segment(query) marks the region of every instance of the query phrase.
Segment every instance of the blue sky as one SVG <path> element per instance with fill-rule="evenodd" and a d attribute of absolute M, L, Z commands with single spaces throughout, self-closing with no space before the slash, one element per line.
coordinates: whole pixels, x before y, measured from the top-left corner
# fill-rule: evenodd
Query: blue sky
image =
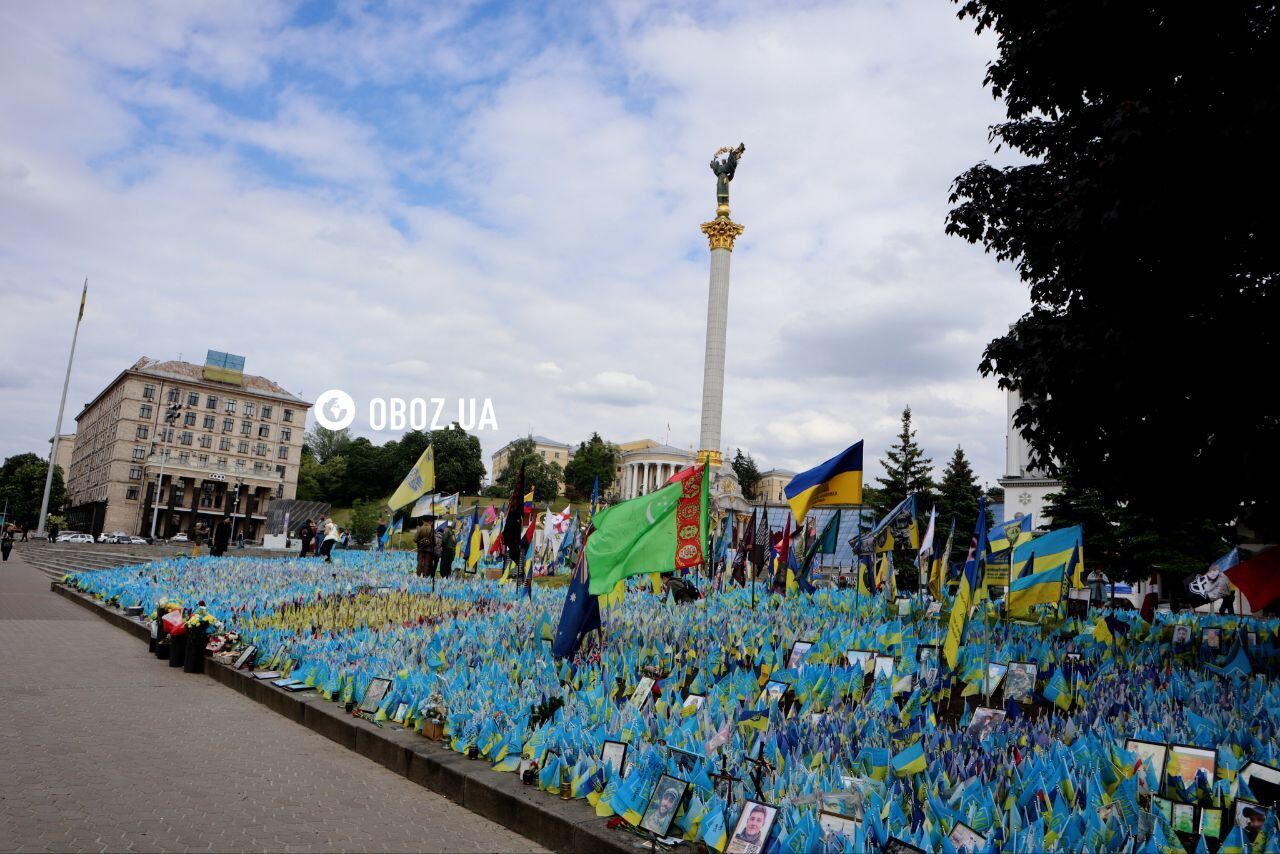
<path fill-rule="evenodd" d="M 956 18 L 949 2 L 756 4 L 598 3 L 140 3 L 58 4 L 13 2 L 0 11 L 0 292 L 11 316 L 0 346 L 7 370 L 0 454 L 43 448 L 50 433 L 80 280 L 90 277 L 90 297 L 64 427 L 100 387 L 139 357 L 200 359 L 207 347 L 245 354 L 248 368 L 310 398 L 334 386 L 356 397 L 491 397 L 501 429 L 480 435 L 487 455 L 527 430 L 576 443 L 595 430 L 617 442 L 652 436 L 684 447 L 697 443 L 708 255 L 697 225 L 713 215 L 714 183 L 706 162 L 721 144 L 748 144 L 733 191 L 734 218 L 748 227 L 733 257 L 724 443 L 749 450 L 765 468 L 810 466 L 857 438 L 866 439 L 872 476 L 907 404 L 915 411 L 920 440 L 940 466 L 960 443 L 985 481 L 1003 470 L 1005 398 L 975 371 L 983 345 L 1024 311 L 1028 300 L 1013 271 L 943 232 L 949 182 L 972 163 L 995 157 L 986 135 L 1001 109 L 980 83 L 994 46 Z"/>

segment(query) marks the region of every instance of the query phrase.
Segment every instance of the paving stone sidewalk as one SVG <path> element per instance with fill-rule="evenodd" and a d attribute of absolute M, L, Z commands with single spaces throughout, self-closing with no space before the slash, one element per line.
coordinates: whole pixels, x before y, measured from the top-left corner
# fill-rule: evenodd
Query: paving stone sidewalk
<path fill-rule="evenodd" d="M 541 847 L 284 718 L 204 676 L 187 674 L 148 655 L 142 643 L 48 590 L 49 577 L 22 562 L 17 553 L 0 565 L 0 822 L 0 851 L 496 851 L 543 851 Z"/>

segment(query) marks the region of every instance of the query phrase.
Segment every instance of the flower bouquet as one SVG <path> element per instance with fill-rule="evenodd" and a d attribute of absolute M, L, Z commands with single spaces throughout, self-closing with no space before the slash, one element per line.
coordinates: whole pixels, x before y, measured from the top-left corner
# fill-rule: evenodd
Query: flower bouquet
<path fill-rule="evenodd" d="M 204 673 L 204 658 L 210 635 L 219 631 L 222 627 L 221 623 L 201 605 L 196 612 L 186 620 L 185 627 L 188 637 L 183 666 L 185 673 Z"/>
<path fill-rule="evenodd" d="M 168 630 L 163 621 L 170 612 L 177 612 L 180 619 L 182 608 L 181 602 L 173 599 L 162 599 L 157 605 L 154 614 L 152 644 L 149 649 L 160 659 L 168 661 L 171 657 L 171 641 L 168 635 Z"/>

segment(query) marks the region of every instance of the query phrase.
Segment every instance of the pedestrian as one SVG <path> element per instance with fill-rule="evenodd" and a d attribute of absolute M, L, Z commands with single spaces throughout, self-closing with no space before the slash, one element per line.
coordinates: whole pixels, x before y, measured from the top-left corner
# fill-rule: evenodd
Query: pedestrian
<path fill-rule="evenodd" d="M 344 529 L 339 527 L 340 541 L 340 547 L 346 550 L 349 546 L 349 533 Z"/>
<path fill-rule="evenodd" d="M 313 555 L 319 557 L 323 557 L 322 552 L 324 539 L 328 524 L 328 520 L 326 516 L 321 514 L 315 524 L 313 533 L 314 539 Z"/>
<path fill-rule="evenodd" d="M 312 520 L 306 519 L 299 530 L 299 538 L 301 542 L 300 558 L 305 558 L 311 553 L 312 545 L 315 534 L 315 530 L 312 524 Z"/>
<path fill-rule="evenodd" d="M 441 577 L 450 577 L 456 549 L 456 539 L 451 523 L 445 527 L 441 540 L 441 547 L 439 563 L 439 569 Z"/>
<path fill-rule="evenodd" d="M 5 562 L 8 560 L 14 543 L 15 530 L 15 526 L 11 523 L 5 525 L 2 534 L 0 534 L 0 554 Z"/>
<path fill-rule="evenodd" d="M 48 542 L 52 543 L 56 540 L 59 530 L 56 523 L 50 523 L 47 529 L 47 536 Z"/>
<path fill-rule="evenodd" d="M 435 516 L 427 515 L 415 533 L 415 540 L 417 552 L 417 563 L 416 574 L 421 577 L 434 576 L 439 553 L 439 543 L 438 536 L 434 529 Z"/>
<path fill-rule="evenodd" d="M 28 526 L 23 524 L 21 531 L 20 542 L 28 542 Z"/>
<path fill-rule="evenodd" d="M 222 520 L 217 523 L 214 528 L 210 552 L 214 556 L 223 556 L 229 544 L 231 536 L 231 520 L 229 516 L 225 516 Z"/>
<path fill-rule="evenodd" d="M 375 550 L 379 552 L 385 551 L 385 545 L 384 540 L 388 527 L 385 517 L 380 520 L 376 530 L 376 543 Z"/>
<path fill-rule="evenodd" d="M 331 553 L 339 539 L 339 530 L 335 523 L 330 519 L 325 519 L 325 523 L 324 538 L 320 550 L 320 554 L 324 559 L 326 563 L 332 563 Z"/>

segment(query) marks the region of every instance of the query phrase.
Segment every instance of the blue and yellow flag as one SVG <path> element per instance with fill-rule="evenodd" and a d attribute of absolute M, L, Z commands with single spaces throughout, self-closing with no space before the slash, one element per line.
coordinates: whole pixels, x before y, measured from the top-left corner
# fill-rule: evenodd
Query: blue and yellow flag
<path fill-rule="evenodd" d="M 985 552 L 986 520 L 986 504 L 985 497 L 979 497 L 979 514 L 961 578 L 949 619 L 947 636 L 944 645 L 944 651 L 949 668 L 955 669 L 958 661 L 959 649 L 967 622 L 969 609 L 975 594 L 982 582 L 982 570 Z"/>
<path fill-rule="evenodd" d="M 992 528 L 988 534 L 988 553 L 992 554 L 1015 547 L 1031 539 L 1032 523 L 1032 516 L 1028 514 L 1016 519 L 1004 522 Z"/>
<path fill-rule="evenodd" d="M 1079 525 L 1052 531 L 1040 537 L 1030 540 L 1015 547 L 1011 556 L 1010 578 L 1019 578 L 1033 552 L 1035 557 L 1035 567 L 1038 573 L 1065 566 L 1071 561 L 1073 550 L 1080 549 L 1077 560 L 1083 559 L 1082 529 Z"/>
<path fill-rule="evenodd" d="M 820 506 L 862 504 L 863 444 L 861 440 L 815 468 L 796 475 L 783 489 L 798 524 L 803 522 L 809 509 Z"/>
<path fill-rule="evenodd" d="M 1014 580 L 1009 587 L 1007 602 L 1009 612 L 1025 610 L 1036 604 L 1057 604 L 1062 596 L 1065 573 L 1065 565 L 1041 571 L 1031 571 L 1030 567 L 1034 566 L 1037 560 L 1034 555 L 1027 561 L 1028 573 Z"/>
<path fill-rule="evenodd" d="M 892 760 L 892 766 L 896 776 L 910 776 L 925 771 L 927 766 L 924 755 L 922 742 L 918 741 L 916 743 L 904 749 L 894 756 Z"/>

